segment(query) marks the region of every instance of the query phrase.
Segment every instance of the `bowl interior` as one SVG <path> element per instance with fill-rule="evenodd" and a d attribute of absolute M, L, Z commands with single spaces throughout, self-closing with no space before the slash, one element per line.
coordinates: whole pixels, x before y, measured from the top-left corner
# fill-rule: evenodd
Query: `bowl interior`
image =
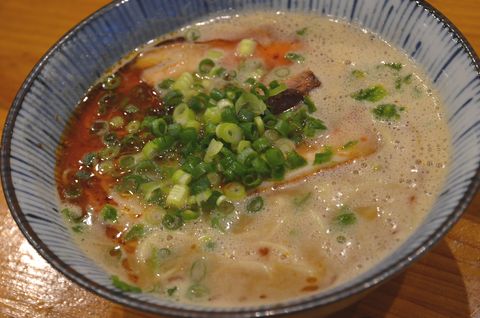
<path fill-rule="evenodd" d="M 186 316 L 213 316 L 228 312 L 248 317 L 254 310 L 259 315 L 290 312 L 336 301 L 377 284 L 401 269 L 426 250 L 444 234 L 459 217 L 478 186 L 478 174 L 480 158 L 480 84 L 478 62 L 475 54 L 465 40 L 445 19 L 426 4 L 399 0 L 276 1 L 260 0 L 241 1 L 233 0 L 143 0 L 116 1 L 105 7 L 81 23 L 57 43 L 33 70 L 17 96 L 7 119 L 3 137 L 2 160 L 2 181 L 12 214 L 29 241 L 54 267 L 79 284 L 109 299 L 147 311 Z M 335 288 L 300 300 L 289 301 L 273 307 L 247 307 L 222 310 L 174 303 L 145 294 L 122 294 L 113 287 L 107 274 L 75 246 L 58 210 L 59 203 L 54 176 L 56 150 L 64 128 L 75 107 L 91 84 L 106 70 L 125 54 L 142 44 L 188 23 L 221 12 L 224 16 L 237 11 L 252 10 L 303 11 L 350 21 L 376 33 L 408 54 L 426 71 L 445 103 L 448 122 L 452 136 L 451 164 L 447 179 L 433 208 L 417 231 L 393 253 L 376 266 L 353 280 Z"/>

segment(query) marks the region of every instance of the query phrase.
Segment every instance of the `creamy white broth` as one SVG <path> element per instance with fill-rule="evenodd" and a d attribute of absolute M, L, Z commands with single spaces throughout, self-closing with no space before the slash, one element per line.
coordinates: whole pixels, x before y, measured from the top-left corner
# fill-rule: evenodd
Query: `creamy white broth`
<path fill-rule="evenodd" d="M 431 207 L 442 184 L 448 165 L 450 137 L 439 96 L 422 70 L 401 51 L 393 47 L 375 35 L 345 22 L 295 13 L 247 13 L 227 19 L 211 20 L 194 26 L 201 34 L 201 40 L 236 37 L 255 26 L 271 29 L 280 37 L 293 38 L 297 29 L 308 28 L 302 39 L 308 44 L 302 52 L 305 62 L 292 66 L 292 73 L 310 68 L 323 85 L 309 93 L 318 108 L 314 115 L 324 121 L 328 129 L 318 136 L 315 142 L 317 146 L 339 145 L 367 134 L 377 142 L 377 150 L 370 155 L 352 160 L 291 183 L 264 189 L 259 193 L 264 199 L 264 208 L 256 213 L 245 212 L 245 206 L 251 197 L 236 203 L 236 210 L 225 225 L 227 230 L 223 233 L 200 218 L 175 231 L 152 227 L 147 235 L 139 240 L 134 256 L 139 286 L 144 290 L 172 300 L 224 307 L 273 303 L 318 292 L 346 281 L 370 268 L 391 252 L 417 228 Z M 128 282 L 128 278 L 122 266 L 122 256 L 112 257 L 110 251 L 114 245 L 105 237 L 103 224 L 94 222 L 90 230 L 74 235 L 82 249 L 110 272 L 115 273 Z M 112 190 L 109 194 L 120 210 L 121 224 L 142 221 L 150 209 L 134 199 L 125 199 Z M 389 94 L 380 102 L 373 103 L 355 100 L 351 95 L 361 89 L 378 84 L 383 85 Z M 380 121 L 371 113 L 374 106 L 391 102 L 404 108 L 398 121 Z M 149 274 L 148 261 L 152 247 L 169 248 L 173 256 L 163 263 L 156 274 Z M 193 299 L 186 293 L 192 283 L 192 270 L 207 291 L 206 296 Z M 356 215 L 356 223 L 346 226 L 337 225 L 335 218 L 344 208 Z M 395 80 L 412 74 L 410 81 L 397 90 Z M 404 67 L 397 71 L 383 64 L 400 62 Z M 361 70 L 365 75 L 359 79 L 351 74 L 355 70 Z M 276 79 L 273 71 L 264 78 L 265 82 Z M 184 34 L 184 29 L 168 37 Z"/>

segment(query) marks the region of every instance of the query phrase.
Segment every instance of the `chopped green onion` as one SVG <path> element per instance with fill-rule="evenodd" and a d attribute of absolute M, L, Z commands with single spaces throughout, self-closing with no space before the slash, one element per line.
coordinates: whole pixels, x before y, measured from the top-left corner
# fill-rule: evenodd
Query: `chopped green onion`
<path fill-rule="evenodd" d="M 221 114 L 222 120 L 223 122 L 230 123 L 238 123 L 238 119 L 233 108 L 231 107 L 227 107 L 223 109 Z"/>
<path fill-rule="evenodd" d="M 194 80 L 192 74 L 188 72 L 183 72 L 177 79 L 174 83 L 173 83 L 171 88 L 174 90 L 177 90 L 183 93 L 183 95 L 187 95 L 193 84 Z"/>
<path fill-rule="evenodd" d="M 255 171 L 261 175 L 266 175 L 270 173 L 270 170 L 266 161 L 259 157 L 252 159 L 251 165 L 255 170 Z"/>
<path fill-rule="evenodd" d="M 205 277 L 207 273 L 207 268 L 206 264 L 204 260 L 200 259 L 200 260 L 195 261 L 192 265 L 190 269 L 190 277 L 193 282 L 197 283 L 203 280 Z"/>
<path fill-rule="evenodd" d="M 115 223 L 117 222 L 118 216 L 117 209 L 111 205 L 107 204 L 105 205 L 104 205 L 100 212 L 100 214 L 103 220 L 106 221 L 110 222 Z"/>
<path fill-rule="evenodd" d="M 205 153 L 204 160 L 204 161 L 208 163 L 212 161 L 215 156 L 220 152 L 223 147 L 223 143 L 214 139 L 213 138 L 210 142 L 208 147 Z"/>
<path fill-rule="evenodd" d="M 277 121 L 274 127 L 275 130 L 279 132 L 282 136 L 287 137 L 291 131 L 291 127 L 289 125 L 286 121 L 280 119 L 280 120 Z"/>
<path fill-rule="evenodd" d="M 240 163 L 244 164 L 252 159 L 257 156 L 257 153 L 251 148 L 247 148 L 240 152 L 237 158 Z"/>
<path fill-rule="evenodd" d="M 261 196 L 257 196 L 248 202 L 247 207 L 247 211 L 252 213 L 260 211 L 264 206 L 264 201 L 262 197 Z"/>
<path fill-rule="evenodd" d="M 345 150 L 349 149 L 353 147 L 358 144 L 359 141 L 357 140 L 352 140 L 348 142 L 342 146 L 342 149 Z"/>
<path fill-rule="evenodd" d="M 280 134 L 276 130 L 270 129 L 269 129 L 264 132 L 264 138 L 265 138 L 271 142 L 273 143 L 274 142 L 280 138 Z"/>
<path fill-rule="evenodd" d="M 141 289 L 137 287 L 126 283 L 121 280 L 118 276 L 114 275 L 110 277 L 111 278 L 113 286 L 122 291 L 125 292 L 139 293 L 143 291 Z"/>
<path fill-rule="evenodd" d="M 209 293 L 209 289 L 203 285 L 195 284 L 194 285 L 190 286 L 187 291 L 187 296 L 188 298 L 193 300 L 202 298 L 206 297 Z"/>
<path fill-rule="evenodd" d="M 121 83 L 121 79 L 119 75 L 110 75 L 106 77 L 102 84 L 102 88 L 108 90 L 113 90 L 119 87 Z"/>
<path fill-rule="evenodd" d="M 110 160 L 105 160 L 107 161 L 102 161 L 102 162 L 98 164 L 97 171 L 101 174 L 107 174 L 113 171 L 115 167 L 112 161 Z"/>
<path fill-rule="evenodd" d="M 243 134 L 242 129 L 237 125 L 233 123 L 220 123 L 216 128 L 216 133 L 217 137 L 222 139 L 227 142 L 231 144 L 237 144 L 241 139 L 242 141 Z"/>
<path fill-rule="evenodd" d="M 292 52 L 288 52 L 284 57 L 284 58 L 293 62 L 301 63 L 305 61 L 305 57 L 297 53 Z"/>
<path fill-rule="evenodd" d="M 309 28 L 305 27 L 296 31 L 296 34 L 300 36 L 304 36 L 307 33 L 308 29 Z"/>
<path fill-rule="evenodd" d="M 244 186 L 241 184 L 237 182 L 231 182 L 224 186 L 223 189 L 225 196 L 229 199 L 234 201 L 238 201 L 242 199 L 246 196 L 246 192 Z"/>
<path fill-rule="evenodd" d="M 76 233 L 83 233 L 85 227 L 84 224 L 80 224 L 73 226 L 71 229 Z"/>
<path fill-rule="evenodd" d="M 207 201 L 210 197 L 212 195 L 212 191 L 210 189 L 206 189 L 206 190 L 202 192 L 195 195 L 195 200 L 197 203 L 201 203 Z M 209 179 L 207 175 L 207 177 L 210 183 L 210 177 Z"/>
<path fill-rule="evenodd" d="M 80 170 L 74 175 L 80 180 L 86 180 L 90 179 L 93 175 L 91 172 L 84 170 Z"/>
<path fill-rule="evenodd" d="M 207 177 L 210 182 L 211 185 L 215 187 L 219 185 L 221 181 L 221 178 L 219 174 L 214 172 L 212 172 L 207 174 Z"/>
<path fill-rule="evenodd" d="M 242 140 L 238 143 L 237 148 L 237 153 L 240 153 L 247 148 L 251 147 L 251 142 L 247 140 Z"/>
<path fill-rule="evenodd" d="M 397 120 L 401 117 L 400 116 L 399 112 L 401 111 L 396 104 L 381 104 L 372 110 L 373 113 L 377 119 L 389 121 L 393 120 Z"/>
<path fill-rule="evenodd" d="M 252 142 L 252 145 L 253 149 L 260 153 L 264 151 L 271 146 L 271 142 L 267 139 L 265 137 L 261 137 Z"/>
<path fill-rule="evenodd" d="M 140 128 L 141 124 L 138 120 L 133 120 L 126 125 L 126 129 L 128 133 L 133 133 L 137 132 Z"/>
<path fill-rule="evenodd" d="M 167 124 L 165 120 L 161 118 L 158 118 L 151 122 L 151 128 L 154 135 L 158 137 L 164 135 L 167 131 Z"/>
<path fill-rule="evenodd" d="M 160 83 L 158 85 L 159 88 L 164 89 L 169 89 L 175 81 L 172 79 L 166 79 L 164 80 Z"/>
<path fill-rule="evenodd" d="M 228 99 L 224 98 L 220 100 L 217 103 L 217 108 L 218 106 L 221 110 L 222 109 L 226 107 L 232 107 L 234 106 L 233 102 Z"/>
<path fill-rule="evenodd" d="M 245 186 L 249 188 L 253 188 L 261 184 L 262 183 L 262 179 L 259 173 L 255 171 L 251 172 L 249 172 L 243 175 L 242 178 L 242 182 Z"/>
<path fill-rule="evenodd" d="M 335 222 L 340 225 L 345 226 L 352 225 L 356 223 L 357 219 L 354 213 L 350 212 L 343 212 L 335 217 Z M 344 210 L 343 208 L 342 211 Z"/>
<path fill-rule="evenodd" d="M 183 103 L 178 105 L 175 109 L 173 113 L 173 118 L 174 122 L 181 124 L 182 126 L 186 124 L 187 122 L 191 120 L 195 120 L 195 112 L 188 107 L 185 103 Z"/>
<path fill-rule="evenodd" d="M 130 155 L 124 155 L 126 156 L 121 156 L 119 159 L 119 167 L 123 170 L 127 170 L 131 168 L 135 165 L 135 157 L 134 157 Z"/>
<path fill-rule="evenodd" d="M 168 296 L 173 296 L 173 294 L 179 289 L 177 288 L 179 287 L 175 286 L 171 288 L 166 289 L 168 290 L 167 291 Z"/>
<path fill-rule="evenodd" d="M 203 59 L 199 64 L 198 69 L 200 74 L 205 75 L 209 73 L 213 68 L 215 66 L 215 62 L 211 59 L 207 58 L 208 59 Z"/>
<path fill-rule="evenodd" d="M 185 185 L 189 184 L 192 179 L 192 175 L 180 169 L 179 169 L 173 174 L 172 179 L 172 181 L 176 184 Z"/>
<path fill-rule="evenodd" d="M 291 139 L 285 138 L 280 138 L 274 142 L 274 146 L 281 150 L 284 154 L 286 154 L 294 150 L 295 148 L 295 144 Z"/>
<path fill-rule="evenodd" d="M 310 97 L 306 96 L 303 101 L 304 103 L 307 107 L 308 112 L 311 113 L 315 112 L 317 109 L 314 103 L 311 99 Z"/>
<path fill-rule="evenodd" d="M 193 174 L 195 166 L 196 167 L 200 162 L 201 164 L 201 159 L 195 156 L 190 156 L 188 157 L 187 157 L 182 166 L 182 170 L 183 170 L 191 174 Z"/>
<path fill-rule="evenodd" d="M 89 167 L 93 167 L 98 162 L 97 153 L 91 152 L 86 154 L 85 154 L 81 160 L 81 162 L 84 166 Z"/>
<path fill-rule="evenodd" d="M 76 222 L 74 223 L 81 221 L 81 220 L 83 216 L 82 211 L 80 208 L 74 207 L 76 208 L 65 208 L 61 210 L 61 213 L 71 222 Z"/>
<path fill-rule="evenodd" d="M 285 173 L 285 166 L 281 165 L 282 166 L 277 166 L 272 168 L 271 175 L 272 179 L 275 180 L 280 181 L 278 180 L 283 180 Z"/>
<path fill-rule="evenodd" d="M 188 209 L 187 210 L 183 210 L 181 213 L 181 218 L 186 221 L 194 220 L 198 218 L 200 215 L 199 211 L 196 211 Z"/>
<path fill-rule="evenodd" d="M 211 59 L 216 60 L 221 58 L 225 55 L 224 54 L 222 51 L 218 50 L 211 50 L 207 52 L 207 57 Z"/>
<path fill-rule="evenodd" d="M 222 112 L 219 107 L 209 107 L 211 108 L 207 108 L 203 116 L 204 116 L 204 118 L 205 122 L 209 123 L 216 124 L 220 123 L 222 119 Z"/>
<path fill-rule="evenodd" d="M 253 121 L 254 115 L 250 110 L 243 108 L 239 110 L 237 115 L 238 119 L 242 122 L 249 122 Z"/>
<path fill-rule="evenodd" d="M 124 239 L 126 242 L 134 240 L 137 240 L 141 238 L 145 235 L 145 229 L 143 224 L 137 223 L 139 224 L 134 224 L 125 235 Z"/>
<path fill-rule="evenodd" d="M 387 67 L 388 67 L 396 71 L 400 71 L 403 67 L 404 66 L 400 63 L 387 63 L 383 64 Z"/>
<path fill-rule="evenodd" d="M 181 208 L 185 206 L 189 195 L 189 188 L 185 185 L 175 184 L 170 191 L 167 197 L 166 202 L 167 205 L 172 206 L 179 208 Z"/>
<path fill-rule="evenodd" d="M 192 127 L 188 127 L 192 122 L 193 121 L 189 121 L 185 126 L 187 127 L 183 129 L 182 129 L 179 134 L 179 137 L 180 141 L 184 144 L 186 144 L 190 142 L 196 142 L 198 137 L 197 130 L 197 129 Z"/>
<path fill-rule="evenodd" d="M 211 90 L 210 95 L 211 98 L 216 101 L 219 101 L 225 98 L 225 97 L 224 93 L 220 90 L 216 88 L 215 88 Z"/>
<path fill-rule="evenodd" d="M 246 57 L 251 56 L 254 52 L 257 44 L 255 40 L 249 39 L 242 39 L 237 46 L 236 50 L 236 54 L 241 57 Z"/>
<path fill-rule="evenodd" d="M 112 132 L 107 132 L 102 136 L 102 140 L 105 145 L 108 146 L 113 146 L 118 144 L 118 140 L 119 141 L 117 136 L 116 133 Z"/>
<path fill-rule="evenodd" d="M 124 125 L 124 121 L 123 117 L 119 116 L 116 116 L 111 119 L 110 119 L 109 123 L 112 128 L 114 128 L 118 129 L 123 127 Z"/>
<path fill-rule="evenodd" d="M 117 192 L 124 193 L 128 193 L 132 194 L 137 192 L 141 184 L 150 181 L 144 177 L 140 175 L 135 175 L 131 174 L 122 178 L 121 182 L 117 184 L 115 188 Z"/>
<path fill-rule="evenodd" d="M 305 166 L 307 163 L 306 159 L 304 158 L 295 151 L 293 149 L 292 151 L 286 153 L 287 159 L 287 164 L 290 169 L 296 169 Z"/>
<path fill-rule="evenodd" d="M 118 146 L 110 146 L 112 147 L 107 147 L 103 149 L 98 153 L 99 157 L 103 160 L 107 160 L 115 158 L 119 153 L 120 151 L 120 147 Z"/>
<path fill-rule="evenodd" d="M 358 79 L 364 78 L 366 75 L 367 74 L 363 71 L 359 70 L 353 70 L 352 73 L 353 76 Z"/>
<path fill-rule="evenodd" d="M 412 80 L 412 74 L 410 74 L 404 77 L 400 77 L 396 79 L 395 83 L 395 87 L 398 91 L 403 85 L 404 84 L 411 84 Z"/>
<path fill-rule="evenodd" d="M 193 195 L 195 195 L 207 190 L 208 189 L 209 189 L 211 185 L 209 179 L 205 176 L 202 177 L 190 183 L 190 190 Z"/>
<path fill-rule="evenodd" d="M 308 137 L 314 137 L 317 130 L 324 130 L 327 128 L 326 127 L 322 121 L 316 118 L 309 116 L 305 119 L 305 125 L 303 131 L 304 135 Z"/>
<path fill-rule="evenodd" d="M 151 130 L 151 126 L 152 122 L 157 118 L 153 116 L 145 116 L 142 121 L 141 124 L 141 128 L 145 128 L 146 129 Z"/>
<path fill-rule="evenodd" d="M 82 193 L 82 189 L 80 186 L 76 185 L 72 185 L 65 189 L 64 194 L 67 199 L 75 199 L 80 197 Z"/>
<path fill-rule="evenodd" d="M 170 213 L 167 214 L 166 213 L 162 220 L 162 224 L 166 229 L 170 230 L 174 230 L 178 229 L 183 226 L 183 221 L 181 217 L 178 215 Z"/>
<path fill-rule="evenodd" d="M 186 31 L 185 36 L 185 37 L 188 41 L 193 42 L 199 39 L 201 35 L 199 30 L 195 28 L 190 28 Z"/>
<path fill-rule="evenodd" d="M 283 153 L 277 148 L 274 147 L 267 150 L 266 150 L 265 154 L 265 158 L 267 162 L 272 168 L 275 167 L 281 166 L 285 163 L 285 159 Z"/>
<path fill-rule="evenodd" d="M 264 134 L 265 130 L 264 122 L 260 116 L 256 116 L 255 118 L 254 116 L 254 122 L 255 124 L 259 135 L 262 136 Z"/>
<path fill-rule="evenodd" d="M 151 159 L 158 155 L 159 154 L 167 150 L 174 144 L 174 140 L 173 137 L 166 135 L 167 136 L 162 136 L 150 141 L 146 144 L 145 145 L 142 150 L 142 153 L 146 158 Z"/>
<path fill-rule="evenodd" d="M 281 84 L 272 89 L 270 89 L 269 93 L 268 91 L 268 95 L 269 97 L 277 95 L 286 90 L 287 88 L 286 84 L 282 83 Z"/>
<path fill-rule="evenodd" d="M 330 149 L 332 148 L 327 147 L 324 152 L 316 153 L 315 155 L 314 164 L 323 164 L 328 162 L 331 161 L 331 160 L 333 156 L 333 151 Z"/>
<path fill-rule="evenodd" d="M 373 102 L 377 102 L 384 98 L 386 95 L 387 97 L 387 92 L 383 86 L 379 85 L 377 85 L 364 89 L 362 89 L 352 94 L 351 97 L 357 100 L 362 101 L 366 100 L 367 101 Z"/>
<path fill-rule="evenodd" d="M 196 112 L 199 112 L 205 109 L 206 107 L 206 101 L 198 96 L 193 96 L 188 102 L 188 107 Z"/>
<path fill-rule="evenodd" d="M 180 104 L 182 102 L 183 98 L 183 94 L 178 90 L 170 90 L 164 97 L 164 101 L 167 106 L 176 106 Z"/>
<path fill-rule="evenodd" d="M 256 95 L 252 93 L 244 92 L 238 99 L 235 104 L 235 111 L 238 113 L 240 109 L 244 108 L 249 110 L 256 115 L 262 115 L 265 111 L 267 108 L 265 103 Z"/>

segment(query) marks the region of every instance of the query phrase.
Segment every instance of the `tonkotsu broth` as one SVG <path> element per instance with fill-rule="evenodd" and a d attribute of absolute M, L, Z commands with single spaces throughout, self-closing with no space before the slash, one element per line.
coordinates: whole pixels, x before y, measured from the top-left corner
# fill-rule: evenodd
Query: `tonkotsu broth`
<path fill-rule="evenodd" d="M 134 196 L 120 195 L 111 185 L 116 176 L 94 181 L 88 186 L 95 188 L 107 184 L 105 193 L 99 190 L 79 201 L 66 200 L 63 194 L 67 185 L 59 181 L 59 191 L 66 207 L 75 210 L 78 205 L 84 209 L 82 220 L 72 225 L 75 239 L 86 253 L 129 286 L 125 290 L 135 286 L 164 298 L 213 306 L 238 306 L 271 303 L 315 293 L 346 281 L 368 269 L 390 253 L 412 233 L 422 221 L 436 198 L 448 165 L 450 137 L 440 100 L 426 76 L 405 54 L 371 33 L 341 21 L 295 13 L 249 13 L 229 18 L 213 19 L 179 31 L 167 37 L 174 38 L 193 28 L 199 31 L 201 41 L 216 39 L 241 39 L 252 30 L 269 29 L 279 39 L 304 43 L 299 51 L 305 59 L 301 62 L 288 65 L 291 75 L 309 68 L 321 82 L 321 86 L 308 92 L 318 109 L 311 116 L 322 119 L 327 129 L 317 134 L 310 146 L 297 151 L 311 161 L 308 150 L 330 146 L 352 155 L 351 160 L 323 168 L 314 176 L 297 178 L 295 182 L 265 183 L 244 199 L 234 202 L 235 211 L 221 220 L 224 232 L 212 226 L 210 220 L 202 217 L 186 223 L 180 229 L 168 230 L 150 219 L 157 207 L 143 202 Z M 80 135 L 96 119 L 88 100 L 80 108 L 65 136 L 65 142 L 59 152 L 58 175 L 63 180 L 70 169 L 77 169 L 79 160 L 87 153 L 102 148 L 102 143 Z M 383 99 L 373 102 L 353 98 L 353 93 L 381 84 L 388 93 Z M 399 117 L 394 120 L 378 117 L 371 111 L 384 104 L 397 104 Z M 99 213 L 105 203 L 115 206 L 119 216 L 113 225 L 100 220 Z M 121 239 L 134 223 L 146 224 L 142 234 L 131 241 L 122 243 Z M 246 205 L 254 196 L 262 196 L 264 205 L 260 211 L 253 213 L 246 212 Z M 363 147 L 368 138 L 375 149 L 365 154 L 352 149 Z M 264 84 L 280 78 L 271 70 L 260 79 Z M 138 71 L 125 71 L 123 81 L 140 76 Z M 100 88 L 89 92 L 90 100 L 96 100 Z M 154 251 L 157 256 L 155 266 L 151 261 Z M 157 104 L 157 95 L 150 98 Z"/>

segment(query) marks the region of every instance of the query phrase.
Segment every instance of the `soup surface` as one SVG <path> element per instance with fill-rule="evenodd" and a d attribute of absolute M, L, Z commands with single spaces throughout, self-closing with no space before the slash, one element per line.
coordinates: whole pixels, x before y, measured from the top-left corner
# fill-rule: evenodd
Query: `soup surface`
<path fill-rule="evenodd" d="M 62 211 L 79 245 L 94 259 L 112 273 L 112 284 L 126 292 L 147 292 L 176 301 L 197 303 L 212 306 L 238 306 L 277 302 L 317 292 L 339 284 L 368 269 L 397 247 L 417 227 L 431 207 L 443 180 L 448 162 L 450 137 L 439 98 L 423 72 L 404 54 L 373 34 L 344 22 L 292 13 L 249 13 L 192 25 L 135 51 L 89 91 L 73 117 L 58 153 L 57 173 L 59 194 L 63 203 Z"/>

